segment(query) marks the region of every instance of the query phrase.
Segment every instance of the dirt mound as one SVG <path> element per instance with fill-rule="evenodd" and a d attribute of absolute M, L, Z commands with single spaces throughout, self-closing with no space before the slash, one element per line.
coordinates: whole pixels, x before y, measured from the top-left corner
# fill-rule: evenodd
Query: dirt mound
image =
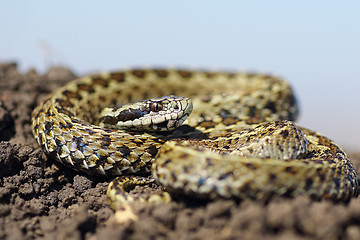
<path fill-rule="evenodd" d="M 266 204 L 248 200 L 238 202 L 231 200 L 220 200 L 212 202 L 182 202 L 158 205 L 138 204 L 126 206 L 115 214 L 108 206 L 105 194 L 108 182 L 79 174 L 45 157 L 32 136 L 30 115 L 32 110 L 43 96 L 76 76 L 68 69 L 59 67 L 52 68 L 44 75 L 38 75 L 34 69 L 24 74 L 19 73 L 15 63 L 2 63 L 0 67 L 0 169 L 0 239 L 107 239 L 111 238 L 150 239 L 358 239 L 360 235 L 360 199 L 354 199 L 348 204 L 335 204 L 329 201 L 315 202 L 305 197 L 298 197 L 294 199 L 280 199 Z M 350 156 L 358 170 L 360 166 L 360 153 Z"/>

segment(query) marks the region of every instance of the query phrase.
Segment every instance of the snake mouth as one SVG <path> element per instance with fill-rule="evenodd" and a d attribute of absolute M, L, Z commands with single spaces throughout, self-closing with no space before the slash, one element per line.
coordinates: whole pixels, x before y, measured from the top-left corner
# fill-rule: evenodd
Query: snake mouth
<path fill-rule="evenodd" d="M 170 131 L 174 130 L 183 124 L 183 123 L 189 115 L 190 114 L 186 113 L 181 118 L 177 119 L 170 119 L 156 125 L 158 130 L 166 131 Z"/>
<path fill-rule="evenodd" d="M 181 118 L 177 120 L 179 123 L 180 124 L 176 127 L 178 127 L 184 123 L 184 122 L 191 113 L 191 111 L 186 113 L 185 113 Z"/>
<path fill-rule="evenodd" d="M 168 122 L 168 126 L 167 124 L 168 128 L 170 126 L 172 127 L 172 131 L 173 130 L 181 126 L 190 114 L 191 112 L 191 110 L 189 114 L 188 112 L 186 113 L 180 118 L 176 120 L 169 120 Z"/>
<path fill-rule="evenodd" d="M 184 112 L 180 118 L 176 119 L 170 119 L 158 124 L 157 123 L 158 129 L 158 130 L 163 131 L 170 131 L 174 130 L 182 125 L 187 118 L 191 113 L 193 109 L 193 106 L 191 100 L 190 100 L 185 112 Z"/>
<path fill-rule="evenodd" d="M 169 130 L 172 130 L 177 128 L 178 126 L 179 128 L 180 122 L 177 120 L 170 120 L 163 122 L 166 124 L 166 128 Z"/>

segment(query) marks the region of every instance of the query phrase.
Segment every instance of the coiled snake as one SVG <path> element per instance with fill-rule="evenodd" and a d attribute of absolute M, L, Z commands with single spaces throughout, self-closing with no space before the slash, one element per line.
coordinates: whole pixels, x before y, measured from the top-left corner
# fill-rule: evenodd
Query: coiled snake
<path fill-rule="evenodd" d="M 32 113 L 32 125 L 33 133 L 37 141 L 47 154 L 68 166 L 91 175 L 120 176 L 151 172 L 154 178 L 169 191 L 178 192 L 188 195 L 206 198 L 245 198 L 268 199 L 275 196 L 291 196 L 305 194 L 317 199 L 347 200 L 358 195 L 358 179 L 353 166 L 345 152 L 329 139 L 308 129 L 298 127 L 293 121 L 297 118 L 298 110 L 296 100 L 288 83 L 279 78 L 268 75 L 245 73 L 211 72 L 158 69 L 134 69 L 85 77 L 72 81 L 53 93 L 39 104 Z M 179 102 L 174 104 L 166 99 L 155 99 L 156 105 L 152 101 L 145 103 L 151 110 L 121 105 L 167 95 L 183 96 L 192 99 L 194 110 L 183 126 L 178 127 L 185 119 L 191 110 L 191 103 L 186 99 L 169 96 Z M 120 127 L 127 126 L 128 130 L 109 129 L 107 125 L 122 122 Z M 105 107 L 116 106 L 111 110 L 106 110 L 114 115 L 98 117 Z M 168 132 L 153 132 L 159 128 L 172 130 Z M 146 123 L 145 131 L 137 129 L 136 125 L 141 126 Z M 119 179 L 120 184 L 132 178 L 127 177 Z M 149 113 L 151 118 L 138 120 Z M 109 189 L 110 195 L 120 191 Z M 101 119 L 105 127 L 98 126 Z M 154 114 L 163 110 L 159 117 Z M 127 197 L 122 193 L 120 199 Z M 116 188 L 117 183 L 110 186 Z"/>

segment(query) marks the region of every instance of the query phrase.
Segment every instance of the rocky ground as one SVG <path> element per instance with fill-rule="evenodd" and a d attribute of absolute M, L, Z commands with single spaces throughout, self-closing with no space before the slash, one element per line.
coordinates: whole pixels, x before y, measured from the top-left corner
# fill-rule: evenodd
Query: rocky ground
<path fill-rule="evenodd" d="M 219 200 L 212 202 L 181 202 L 160 205 L 138 204 L 129 205 L 115 214 L 108 206 L 105 194 L 108 182 L 77 173 L 47 158 L 38 147 L 31 133 L 30 115 L 32 110 L 43 96 L 75 77 L 69 69 L 57 67 L 52 68 L 44 75 L 38 75 L 34 69 L 24 74 L 19 73 L 15 63 L 2 63 L 0 67 L 0 217 L 0 239 L 110 239 L 192 239 L 358 239 L 360 235 L 360 199 L 354 199 L 347 204 L 336 204 L 329 201 L 315 202 L 306 197 L 298 197 L 294 199 L 281 199 L 272 201 L 266 204 L 248 200 L 238 202 L 231 200 Z M 353 153 L 349 155 L 357 168 L 360 169 L 360 153 Z M 146 187 L 140 191 L 147 191 Z"/>

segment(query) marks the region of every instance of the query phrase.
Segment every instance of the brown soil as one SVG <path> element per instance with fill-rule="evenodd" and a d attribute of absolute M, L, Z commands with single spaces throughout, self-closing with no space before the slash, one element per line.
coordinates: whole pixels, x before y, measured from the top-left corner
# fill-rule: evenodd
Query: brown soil
<path fill-rule="evenodd" d="M 353 199 L 349 204 L 335 204 L 329 201 L 315 202 L 306 197 L 298 197 L 294 199 L 279 199 L 266 204 L 248 200 L 238 202 L 231 200 L 219 200 L 212 202 L 181 202 L 160 205 L 134 204 L 126 207 L 115 214 L 108 206 L 105 194 L 108 182 L 77 173 L 45 157 L 37 145 L 31 133 L 30 116 L 33 108 L 45 94 L 75 77 L 68 68 L 52 68 L 44 75 L 38 75 L 34 69 L 24 74 L 19 74 L 15 63 L 2 63 L 0 67 L 0 169 L 0 239 L 121 239 L 125 238 L 134 239 L 360 239 L 360 199 Z M 360 169 L 360 153 L 354 153 L 351 157 L 357 168 Z"/>

